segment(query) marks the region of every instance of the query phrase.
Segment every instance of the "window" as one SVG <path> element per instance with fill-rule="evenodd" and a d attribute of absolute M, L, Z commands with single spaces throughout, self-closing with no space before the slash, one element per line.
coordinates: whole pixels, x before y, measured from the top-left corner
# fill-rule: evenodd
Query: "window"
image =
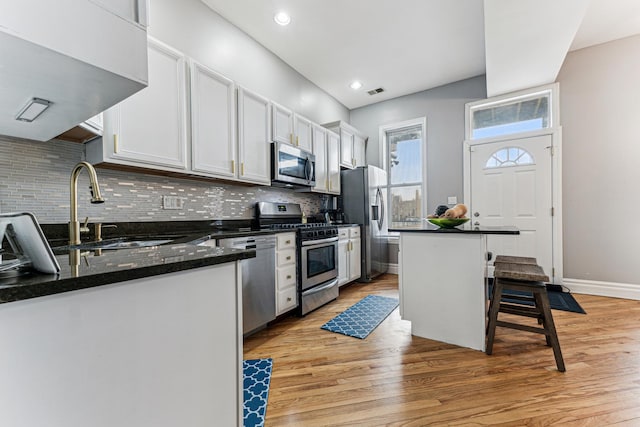
<path fill-rule="evenodd" d="M 543 88 L 533 89 L 528 91 L 467 104 L 467 139 L 472 140 L 495 137 L 551 128 L 556 122 L 553 118 L 553 114 L 557 114 L 555 106 L 556 99 L 557 85 L 553 85 Z"/>
<path fill-rule="evenodd" d="M 530 153 L 523 149 L 516 147 L 507 147 L 494 152 L 487 161 L 485 167 L 489 169 L 506 167 L 528 165 L 534 164 L 534 160 Z"/>
<path fill-rule="evenodd" d="M 401 227 L 421 223 L 424 216 L 426 201 L 426 188 L 425 184 L 426 168 L 426 149 L 424 138 L 426 131 L 426 118 L 422 118 L 380 127 L 380 133 L 382 144 L 384 168 L 387 170 L 388 194 L 389 227 Z"/>

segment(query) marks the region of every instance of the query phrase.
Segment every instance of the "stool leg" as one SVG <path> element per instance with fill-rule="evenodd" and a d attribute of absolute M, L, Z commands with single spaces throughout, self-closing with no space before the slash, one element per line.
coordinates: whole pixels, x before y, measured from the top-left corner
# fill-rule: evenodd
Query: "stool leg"
<path fill-rule="evenodd" d="M 535 302 L 536 307 L 542 317 L 538 319 L 538 324 L 541 324 L 545 331 L 545 337 L 547 346 L 552 346 L 549 330 L 546 320 L 546 316 L 542 307 L 543 306 L 542 293 L 541 291 L 533 291 L 533 295 Z"/>
<path fill-rule="evenodd" d="M 551 342 L 551 346 L 553 350 L 558 371 L 562 372 L 566 371 L 555 326 L 550 308 L 548 297 L 545 291 L 540 296 L 542 311 L 543 309 L 545 330 L 547 331 L 549 339 Z"/>
<path fill-rule="evenodd" d="M 494 278 L 493 288 L 492 299 L 488 316 L 487 336 L 486 343 L 486 347 L 485 351 L 487 355 L 491 355 L 495 333 L 496 326 L 502 292 L 502 285 L 499 279 Z"/>

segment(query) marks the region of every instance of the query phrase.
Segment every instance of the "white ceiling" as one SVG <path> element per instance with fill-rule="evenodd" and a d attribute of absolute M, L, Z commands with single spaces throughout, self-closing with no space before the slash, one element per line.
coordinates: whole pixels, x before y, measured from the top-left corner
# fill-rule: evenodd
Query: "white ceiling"
<path fill-rule="evenodd" d="M 372 0 L 201 0 L 207 5 L 274 53 L 311 81 L 351 109 L 487 73 L 488 93 L 495 94 L 553 82 L 567 50 L 574 50 L 640 33 L 640 0 L 519 0 Z M 283 9 L 292 16 L 291 25 L 281 28 L 273 20 L 273 14 Z M 364 86 L 356 92 L 348 86 L 353 80 L 360 80 Z M 366 91 L 383 87 L 385 92 L 372 96 Z M 526 73 L 519 72 L 514 66 L 523 67 L 526 62 L 536 67 L 525 68 Z M 511 17 L 510 21 L 499 21 L 498 16 Z M 504 41 L 511 45 L 511 49 L 504 49 Z M 514 80 L 509 77 L 517 73 L 519 78 Z M 523 48 L 514 49 L 519 43 Z"/>

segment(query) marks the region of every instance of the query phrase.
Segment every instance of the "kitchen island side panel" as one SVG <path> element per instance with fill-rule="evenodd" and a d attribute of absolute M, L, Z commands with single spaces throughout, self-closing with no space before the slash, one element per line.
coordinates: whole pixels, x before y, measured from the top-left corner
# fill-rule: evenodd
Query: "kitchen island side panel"
<path fill-rule="evenodd" d="M 49 426 L 82 427 L 130 427 L 151 426 L 155 427 L 241 425 L 241 334 L 237 261 L 223 264 L 20 301 L 0 305 L 0 362 L 4 372 L 0 387 L 0 425 L 16 427 Z"/>
<path fill-rule="evenodd" d="M 486 287 L 485 283 L 486 261 L 486 234 L 477 234 L 400 233 L 400 261 L 401 317 L 412 322 L 412 334 L 417 336 L 484 351 L 485 347 Z"/>

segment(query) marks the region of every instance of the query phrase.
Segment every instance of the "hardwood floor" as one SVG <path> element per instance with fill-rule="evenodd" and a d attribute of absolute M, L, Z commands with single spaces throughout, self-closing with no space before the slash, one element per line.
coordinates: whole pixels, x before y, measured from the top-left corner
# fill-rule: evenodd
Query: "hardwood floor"
<path fill-rule="evenodd" d="M 387 426 L 462 425 L 534 426 L 547 425 L 580 426 L 640 426 L 640 301 L 581 295 L 574 295 L 588 315 L 552 310 L 568 372 L 562 374 L 556 370 L 553 354 L 540 335 L 502 328 L 497 329 L 493 355 L 412 336 L 409 322 L 401 320 L 397 309 L 366 339 L 362 340 L 321 330 L 320 326 L 368 294 L 398 297 L 397 275 L 386 275 L 370 284 L 356 283 L 342 289 L 338 300 L 302 318 L 286 318 L 245 340 L 244 359 L 271 357 L 274 362 L 265 426 Z"/>

